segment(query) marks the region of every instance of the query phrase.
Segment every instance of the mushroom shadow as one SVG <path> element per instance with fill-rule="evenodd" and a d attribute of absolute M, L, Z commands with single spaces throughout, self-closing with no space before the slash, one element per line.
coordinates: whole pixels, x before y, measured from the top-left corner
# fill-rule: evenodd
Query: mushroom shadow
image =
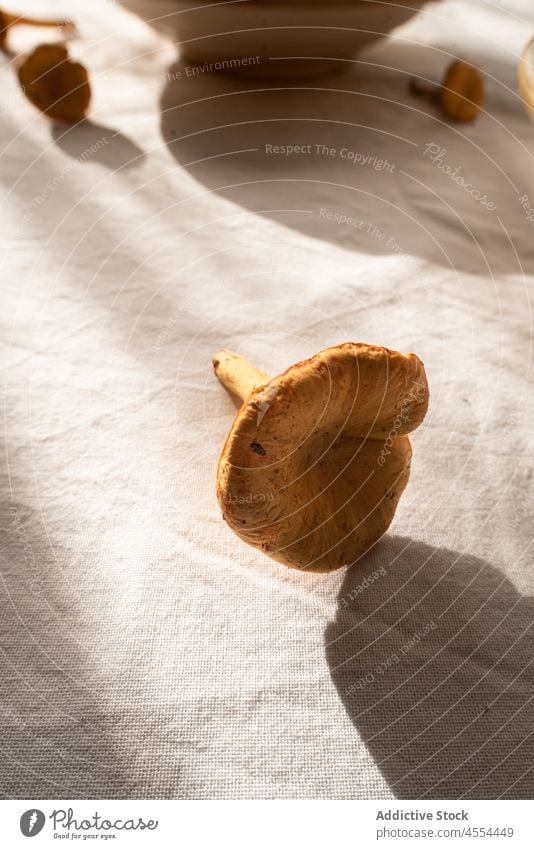
<path fill-rule="evenodd" d="M 532 625 L 534 621 L 534 599 L 522 595 L 498 569 L 484 561 L 468 555 L 400 537 L 385 538 L 355 567 L 348 570 L 339 593 L 337 615 L 325 631 L 326 654 L 333 682 L 349 716 L 396 798 L 461 799 L 532 798 L 534 791 L 534 739 L 532 705 L 534 693 L 534 671 L 532 667 Z"/>
<path fill-rule="evenodd" d="M 88 162 L 96 162 L 112 171 L 137 167 L 143 162 L 145 155 L 141 148 L 122 133 L 91 121 L 86 120 L 77 124 L 66 127 L 62 125 L 54 124 L 52 128 L 52 137 L 56 145 L 66 154 L 81 163 Z"/>

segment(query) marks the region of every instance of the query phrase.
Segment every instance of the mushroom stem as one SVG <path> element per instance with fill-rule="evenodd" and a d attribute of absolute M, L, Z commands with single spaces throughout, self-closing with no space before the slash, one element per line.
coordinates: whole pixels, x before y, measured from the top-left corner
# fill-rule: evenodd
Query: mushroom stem
<path fill-rule="evenodd" d="M 56 27 L 64 29 L 74 29 L 75 25 L 72 21 L 63 19 L 64 20 L 36 18 L 17 15 L 3 11 L 1 12 L 2 22 L 6 30 L 11 27 L 18 25 L 22 25 L 34 27 Z"/>
<path fill-rule="evenodd" d="M 76 28 L 74 23 L 68 20 L 57 20 L 36 18 L 21 16 L 6 12 L 0 9 L 0 50 L 11 59 L 16 58 L 16 54 L 8 45 L 8 34 L 10 29 L 18 25 L 22 25 L 34 27 L 52 27 L 59 28 L 72 35 L 76 35 Z"/>
<path fill-rule="evenodd" d="M 244 401 L 255 387 L 263 385 L 269 381 L 270 377 L 265 373 L 259 370 L 243 357 L 229 350 L 222 350 L 213 357 L 213 365 L 216 376 L 227 389 Z"/>
<path fill-rule="evenodd" d="M 442 89 L 441 85 L 433 83 L 423 82 L 417 78 L 411 77 L 409 81 L 409 87 L 412 94 L 419 97 L 438 98 Z"/>

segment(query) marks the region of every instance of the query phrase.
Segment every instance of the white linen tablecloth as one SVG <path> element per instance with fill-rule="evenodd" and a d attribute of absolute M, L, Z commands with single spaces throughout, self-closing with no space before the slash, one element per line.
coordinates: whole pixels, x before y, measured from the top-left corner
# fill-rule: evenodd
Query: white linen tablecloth
<path fill-rule="evenodd" d="M 74 129 L 54 128 L 21 97 L 10 62 L 3 59 L 1 105 L 3 405 L 0 714 L 2 733 L 0 792 L 4 798 L 532 798 L 534 778 L 532 627 L 534 617 L 532 295 L 534 268 L 534 129 L 524 112 L 515 84 L 518 55 L 534 28 L 534 14 L 528 1 L 449 0 L 427 7 L 423 15 L 358 58 L 343 74 L 285 86 L 209 73 L 191 75 L 170 39 L 130 9 L 78 0 L 55 8 L 77 18 L 83 38 L 71 47 L 91 71 L 94 93 L 91 121 Z M 234 348 L 273 374 L 331 344 L 352 339 L 417 353 L 425 363 L 432 391 L 429 416 L 415 436 L 412 475 L 390 532 L 357 567 L 322 576 L 287 570 L 245 545 L 224 525 L 214 492 L 216 462 L 236 408 L 211 372 L 211 356 L 222 347 Z M 410 73 L 437 80 L 454 55 L 478 63 L 488 77 L 485 108 L 475 125 L 450 125 L 427 103 L 408 94 Z M 309 153 L 275 154 L 268 145 L 310 145 Z M 173 3 L 144 4 L 145 17 L 167 15 Z"/>

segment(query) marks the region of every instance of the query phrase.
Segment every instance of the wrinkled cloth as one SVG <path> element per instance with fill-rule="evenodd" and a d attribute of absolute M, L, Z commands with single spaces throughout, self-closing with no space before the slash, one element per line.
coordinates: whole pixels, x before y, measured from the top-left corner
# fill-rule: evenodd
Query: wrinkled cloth
<path fill-rule="evenodd" d="M 67 5 L 83 36 L 70 50 L 89 67 L 93 88 L 92 119 L 78 127 L 55 127 L 38 115 L 20 93 L 8 59 L 4 59 L 1 99 L 3 435 L 1 513 L 0 719 L 2 730 L 0 792 L 4 798 L 532 798 L 534 777 L 532 626 L 534 616 L 532 298 L 534 270 L 534 131 L 516 89 L 517 57 L 534 27 L 534 14 L 527 0 L 456 0 L 428 5 L 421 16 L 367 50 L 338 74 L 284 84 L 207 72 L 192 75 L 160 21 L 177 7 L 171 3 L 138 3 L 136 9 L 78 0 Z M 272 375 L 328 346 L 351 340 L 416 352 L 425 363 L 432 394 L 428 418 L 413 436 L 412 475 L 388 535 L 354 566 L 322 576 L 288 570 L 244 544 L 225 526 L 215 495 L 216 464 L 236 406 L 211 373 L 212 354 L 231 347 Z M 435 82 L 457 55 L 479 65 L 486 73 L 486 102 L 476 124 L 458 126 L 445 121 L 433 103 L 408 92 L 410 74 Z"/>

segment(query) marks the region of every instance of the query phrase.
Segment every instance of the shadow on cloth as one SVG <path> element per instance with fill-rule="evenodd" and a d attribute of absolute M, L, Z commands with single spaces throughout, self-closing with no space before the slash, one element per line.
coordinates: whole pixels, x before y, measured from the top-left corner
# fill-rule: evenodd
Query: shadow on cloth
<path fill-rule="evenodd" d="M 522 154 L 515 140 L 488 114 L 468 130 L 446 122 L 434 108 L 408 94 L 409 72 L 361 61 L 354 62 L 345 73 L 285 84 L 207 70 L 178 61 L 169 68 L 160 106 L 162 135 L 173 157 L 198 183 L 248 211 L 273 220 L 287 228 L 359 253 L 381 256 L 412 256 L 452 270 L 487 274 L 534 269 L 534 252 L 523 252 L 520 263 L 510 240 L 524 239 L 528 226 L 510 176 L 495 164 L 506 160 L 519 163 Z M 516 120 L 529 132 L 528 119 L 515 101 Z M 493 208 L 506 208 L 506 231 Z"/>
<path fill-rule="evenodd" d="M 331 675 L 347 712 L 397 798 L 532 798 L 534 791 L 534 738 L 531 701 L 534 694 L 534 671 L 532 667 L 532 626 L 534 619 L 534 600 L 521 595 L 497 568 L 477 558 L 400 537 L 390 537 L 378 544 L 363 560 L 360 567 L 348 570 L 338 597 L 337 616 L 325 631 L 326 653 Z"/>
<path fill-rule="evenodd" d="M 2 580 L 0 591 L 1 626 L 0 689 L 0 724 L 2 728 L 2 756 L 0 764 L 0 798 L 39 799 L 76 798 L 109 798 L 135 796 L 138 786 L 122 759 L 120 742 L 131 737 L 135 707 L 126 703 L 123 710 L 106 708 L 104 695 L 106 688 L 100 658 L 90 640 L 84 645 L 84 627 L 88 628 L 87 615 L 72 563 L 68 562 L 61 569 L 56 559 L 55 546 L 61 546 L 44 523 L 44 513 L 29 506 L 30 497 L 26 491 L 24 499 L 10 504 L 0 504 L 0 530 L 8 557 L 0 556 Z M 78 528 L 77 543 L 84 529 Z M 68 560 L 76 560 L 74 553 Z"/>
<path fill-rule="evenodd" d="M 339 73 L 313 75 L 307 80 L 278 79 L 253 77 L 178 60 L 168 68 L 160 103 L 162 135 L 172 155 L 207 191 L 217 193 L 251 213 L 269 218 L 289 229 L 355 252 L 377 256 L 408 255 L 449 269 L 487 276 L 508 273 L 522 274 L 534 270 L 534 247 L 529 250 L 531 228 L 518 197 L 531 164 L 528 150 L 533 131 L 516 88 L 517 65 L 512 56 L 496 55 L 484 38 L 471 45 L 471 60 L 484 71 L 487 96 L 481 116 L 473 125 L 450 124 L 431 103 L 410 94 L 408 81 L 415 74 L 425 83 L 439 82 L 448 63 L 457 58 L 456 19 L 438 14 L 432 44 L 395 31 L 353 59 L 339 62 Z M 120 4 L 177 44 L 180 33 L 179 16 L 173 4 L 123 0 Z M 301 147 L 300 153 L 266 153 L 266 145 Z M 505 9 L 500 16 L 505 27 L 509 23 Z M 520 257 L 513 244 L 523 244 Z"/>
<path fill-rule="evenodd" d="M 112 171 L 137 167 L 143 162 L 145 155 L 141 148 L 122 133 L 105 126 L 87 120 L 68 127 L 56 124 L 52 126 L 52 139 L 59 148 L 70 157 L 82 163 L 86 161 L 98 163 Z"/>

